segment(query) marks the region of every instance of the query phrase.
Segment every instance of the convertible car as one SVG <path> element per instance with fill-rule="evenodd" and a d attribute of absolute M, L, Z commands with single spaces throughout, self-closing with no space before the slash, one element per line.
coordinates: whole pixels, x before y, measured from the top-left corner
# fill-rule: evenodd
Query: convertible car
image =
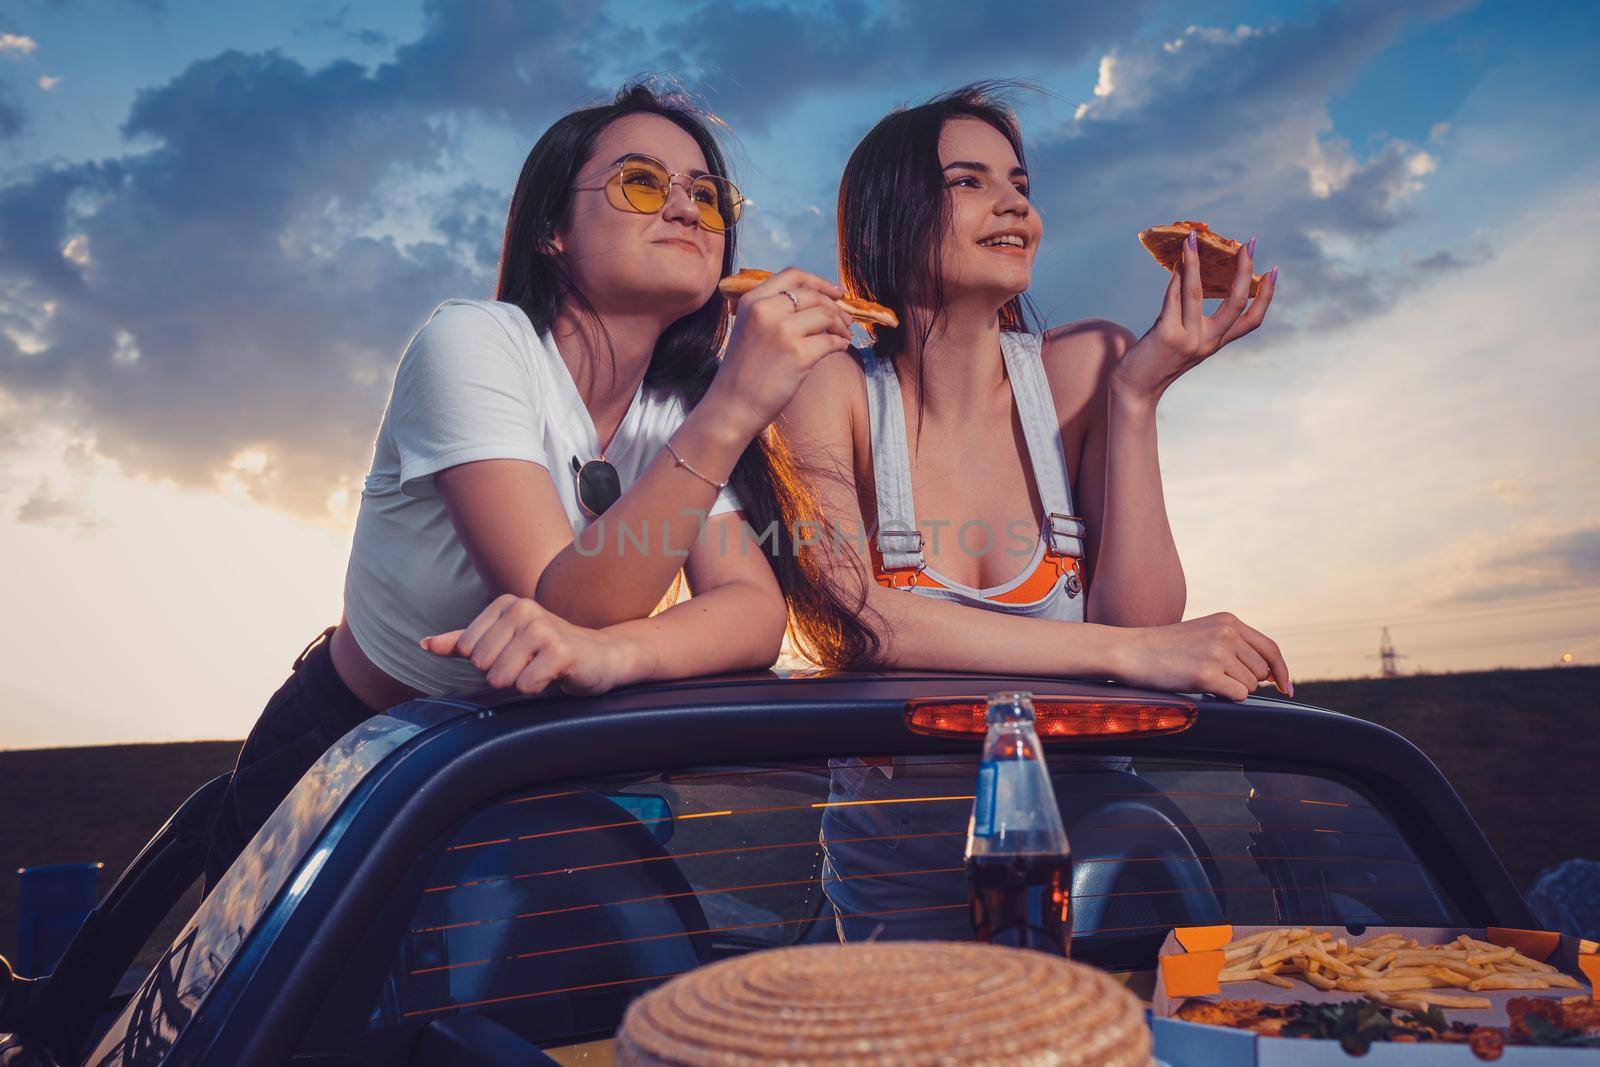
<path fill-rule="evenodd" d="M 221 778 L 194 794 L 107 893 L 49 977 L 29 981 L 0 968 L 0 1065 L 317 1065 L 321 1067 L 608 1062 L 610 1040 L 629 1000 L 678 973 L 733 955 L 781 945 L 876 938 L 971 938 L 962 856 L 988 692 L 1031 691 L 1073 857 L 1073 957 L 1102 967 L 1148 998 L 1157 948 L 1169 927 L 1188 923 L 1533 926 L 1525 903 L 1461 801 L 1433 764 L 1403 737 L 1363 720 L 1272 697 L 1232 701 L 1055 678 L 924 673 L 828 674 L 768 672 L 627 689 L 591 699 L 494 691 L 404 703 L 352 730 L 314 765 L 133 991 L 124 977 L 143 944 L 196 879 Z"/>

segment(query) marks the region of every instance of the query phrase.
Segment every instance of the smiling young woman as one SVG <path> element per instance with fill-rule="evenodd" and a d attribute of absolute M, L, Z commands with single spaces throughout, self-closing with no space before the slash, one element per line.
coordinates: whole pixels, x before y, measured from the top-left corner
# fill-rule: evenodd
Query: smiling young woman
<path fill-rule="evenodd" d="M 1090 318 L 1040 333 L 1028 332 L 1024 300 L 1043 233 L 1016 120 L 989 85 L 976 84 L 886 117 L 859 143 L 842 176 L 838 211 L 842 277 L 852 296 L 888 305 L 902 326 L 876 329 L 874 348 L 827 357 L 803 385 L 779 422 L 804 465 L 814 472 L 829 527 L 860 534 L 836 540 L 823 567 L 842 595 L 862 597 L 888 665 L 1107 677 L 1165 689 L 1197 689 L 1241 700 L 1269 677 L 1288 691 L 1289 672 L 1275 643 L 1228 613 L 1182 623 L 1185 580 L 1166 518 L 1156 446 L 1155 405 L 1168 385 L 1216 350 L 1259 325 L 1273 296 L 1275 276 L 1248 300 L 1253 240 L 1230 295 L 1212 316 L 1203 315 L 1197 255 L 1191 248 L 1169 281 L 1159 317 L 1142 339 L 1115 323 Z M 796 629 L 826 661 L 849 663 L 855 651 L 832 640 L 828 619 L 796 608 Z"/>
<path fill-rule="evenodd" d="M 808 506 L 807 488 L 794 477 L 780 441 L 762 433 L 819 360 L 848 346 L 849 322 L 834 302 L 842 288 L 799 270 L 784 270 L 745 296 L 733 331 L 716 283 L 731 272 L 741 199 L 705 117 L 680 97 L 634 84 L 607 105 L 578 110 L 557 121 L 529 152 L 510 203 L 496 300 L 446 299 L 412 338 L 401 358 L 365 482 L 345 583 L 343 618 L 304 650 L 246 740 L 216 822 L 207 868 L 208 890 L 316 757 L 347 730 L 377 711 L 414 697 L 485 686 L 594 693 L 632 682 L 771 666 L 786 630 L 786 597 L 843 634 L 861 625 L 790 544 L 794 524 Z M 682 571 L 694 598 L 651 615 Z M 750 552 L 751 530 L 778 534 Z"/>

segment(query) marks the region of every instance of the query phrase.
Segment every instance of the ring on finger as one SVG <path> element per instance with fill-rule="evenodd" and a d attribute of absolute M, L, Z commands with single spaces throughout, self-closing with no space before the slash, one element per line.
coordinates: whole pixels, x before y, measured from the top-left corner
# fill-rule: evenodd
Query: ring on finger
<path fill-rule="evenodd" d="M 788 298 L 796 312 L 800 311 L 800 302 L 793 292 L 787 290 L 783 290 L 779 292 L 784 296 Z"/>

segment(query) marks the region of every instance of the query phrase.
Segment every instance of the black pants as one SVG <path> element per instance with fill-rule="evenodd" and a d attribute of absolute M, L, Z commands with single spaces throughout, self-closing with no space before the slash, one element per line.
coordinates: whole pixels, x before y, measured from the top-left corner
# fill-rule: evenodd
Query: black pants
<path fill-rule="evenodd" d="M 291 675 L 273 695 L 242 746 L 230 784 L 221 799 L 206 859 L 204 891 L 207 895 L 302 776 L 333 743 L 374 713 L 340 680 L 332 661 L 329 642 L 336 627 L 328 627 L 303 650 L 293 663 Z"/>

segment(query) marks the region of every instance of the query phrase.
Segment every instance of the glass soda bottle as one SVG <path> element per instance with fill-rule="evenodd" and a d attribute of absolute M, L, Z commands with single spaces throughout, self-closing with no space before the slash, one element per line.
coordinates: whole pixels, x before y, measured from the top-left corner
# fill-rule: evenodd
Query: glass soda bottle
<path fill-rule="evenodd" d="M 973 929 L 978 941 L 1069 955 L 1072 930 L 1070 850 L 1035 727 L 1030 693 L 997 693 L 988 698 L 987 731 L 981 757 L 975 800 L 968 828 L 965 859 Z"/>

